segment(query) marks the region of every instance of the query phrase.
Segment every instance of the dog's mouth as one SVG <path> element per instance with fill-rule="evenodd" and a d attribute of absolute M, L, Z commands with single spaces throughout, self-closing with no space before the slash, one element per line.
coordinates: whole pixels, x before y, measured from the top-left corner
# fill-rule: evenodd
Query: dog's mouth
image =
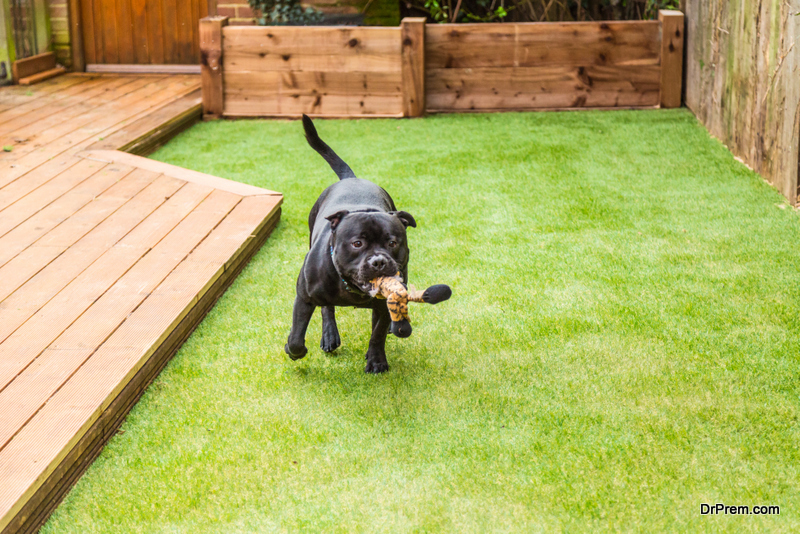
<path fill-rule="evenodd" d="M 386 266 L 380 269 L 376 269 L 366 264 L 362 264 L 352 279 L 355 284 L 365 293 L 369 293 L 372 289 L 371 281 L 378 277 L 389 276 L 395 276 L 399 270 L 398 265 L 393 261 L 389 261 Z"/>

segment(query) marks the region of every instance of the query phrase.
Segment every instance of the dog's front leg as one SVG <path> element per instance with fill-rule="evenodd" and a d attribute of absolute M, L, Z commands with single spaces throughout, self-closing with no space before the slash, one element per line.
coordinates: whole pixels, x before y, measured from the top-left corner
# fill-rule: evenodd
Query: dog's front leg
<path fill-rule="evenodd" d="M 391 321 L 387 305 L 385 300 L 379 300 L 373 308 L 372 319 L 372 332 L 366 357 L 367 363 L 365 370 L 368 373 L 381 373 L 387 371 L 389 367 L 386 359 L 385 348 L 385 344 Z"/>
<path fill-rule="evenodd" d="M 305 335 L 312 315 L 316 306 L 302 300 L 298 294 L 295 300 L 293 312 L 293 321 L 292 326 L 285 349 L 285 351 L 293 361 L 303 358 L 308 352 L 305 343 Z"/>
<path fill-rule="evenodd" d="M 327 353 L 330 353 L 334 351 L 341 345 L 341 341 L 335 318 L 335 306 L 326 306 L 321 308 L 322 322 L 322 333 L 320 346 L 323 351 Z"/>

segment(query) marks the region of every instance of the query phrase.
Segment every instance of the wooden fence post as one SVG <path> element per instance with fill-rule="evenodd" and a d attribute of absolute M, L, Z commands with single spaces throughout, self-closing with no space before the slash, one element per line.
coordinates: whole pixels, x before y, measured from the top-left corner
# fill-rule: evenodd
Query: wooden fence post
<path fill-rule="evenodd" d="M 69 31 L 69 36 L 71 51 L 71 70 L 74 72 L 85 72 L 85 55 L 83 41 L 80 0 L 68 0 L 68 7 Z"/>
<path fill-rule="evenodd" d="M 221 117 L 224 109 L 223 74 L 222 28 L 228 24 L 228 17 L 215 16 L 201 19 L 199 31 L 201 59 L 201 77 L 202 99 L 204 119 L 217 119 Z"/>
<path fill-rule="evenodd" d="M 676 108 L 681 106 L 683 78 L 684 21 L 684 15 L 681 11 L 667 10 L 659 10 L 659 21 L 661 25 L 661 70 L 660 93 L 660 108 Z"/>
<path fill-rule="evenodd" d="M 401 22 L 401 36 L 402 50 L 401 54 L 402 74 L 403 112 L 404 117 L 415 117 L 422 116 L 425 110 L 425 54 L 424 47 L 425 25 L 426 19 L 421 17 L 406 17 Z"/>

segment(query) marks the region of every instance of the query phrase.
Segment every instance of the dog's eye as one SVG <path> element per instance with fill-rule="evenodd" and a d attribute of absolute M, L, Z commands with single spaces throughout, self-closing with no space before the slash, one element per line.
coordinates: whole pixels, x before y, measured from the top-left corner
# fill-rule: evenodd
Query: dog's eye
<path fill-rule="evenodd" d="M 391 248 L 395 248 L 397 246 L 397 242 L 393 240 L 391 241 L 389 241 L 388 246 Z"/>
<path fill-rule="evenodd" d="M 363 243 L 362 242 L 357 240 L 352 243 L 352 246 L 357 249 L 362 247 L 363 245 Z"/>

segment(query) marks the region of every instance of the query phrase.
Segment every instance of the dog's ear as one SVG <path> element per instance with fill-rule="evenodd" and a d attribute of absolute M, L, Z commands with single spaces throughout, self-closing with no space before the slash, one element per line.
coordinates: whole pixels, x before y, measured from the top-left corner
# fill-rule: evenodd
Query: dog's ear
<path fill-rule="evenodd" d="M 416 228 L 417 224 L 413 216 L 407 212 L 403 211 L 393 211 L 388 214 L 398 217 L 402 223 L 406 228 L 410 226 L 411 227 Z"/>
<path fill-rule="evenodd" d="M 348 210 L 342 210 L 331 215 L 325 218 L 330 221 L 332 230 L 335 230 L 341 221 L 349 212 Z"/>

